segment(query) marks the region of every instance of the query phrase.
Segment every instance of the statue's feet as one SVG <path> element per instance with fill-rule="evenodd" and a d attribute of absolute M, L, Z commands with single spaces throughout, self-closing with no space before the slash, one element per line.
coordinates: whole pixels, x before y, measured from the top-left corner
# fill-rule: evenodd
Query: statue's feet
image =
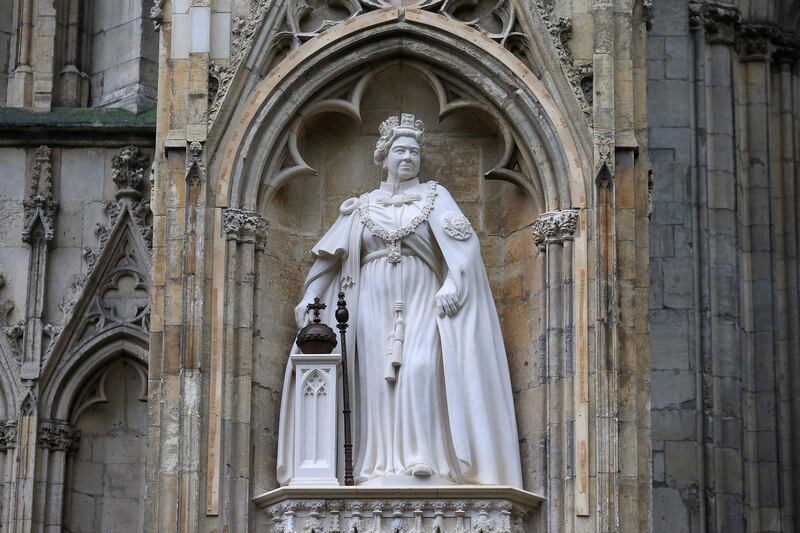
<path fill-rule="evenodd" d="M 433 471 L 432 467 L 424 463 L 420 463 L 414 466 L 413 466 L 411 470 L 411 474 L 416 477 L 424 478 L 428 478 L 433 475 Z"/>

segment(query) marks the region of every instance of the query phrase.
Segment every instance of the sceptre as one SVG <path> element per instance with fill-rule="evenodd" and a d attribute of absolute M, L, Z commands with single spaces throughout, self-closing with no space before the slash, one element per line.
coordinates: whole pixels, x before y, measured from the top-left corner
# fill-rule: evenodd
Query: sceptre
<path fill-rule="evenodd" d="M 344 420 L 344 457 L 345 461 L 344 474 L 345 486 L 354 486 L 351 431 L 351 415 L 349 394 L 348 363 L 346 347 L 346 330 L 348 326 L 349 314 L 344 297 L 344 292 L 339 292 L 336 312 L 337 326 L 340 332 L 342 357 L 343 412 Z"/>

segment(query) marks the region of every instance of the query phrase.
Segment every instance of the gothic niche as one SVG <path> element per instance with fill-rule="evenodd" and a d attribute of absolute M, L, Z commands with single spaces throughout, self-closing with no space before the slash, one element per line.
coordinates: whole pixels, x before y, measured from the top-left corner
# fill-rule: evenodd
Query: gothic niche
<path fill-rule="evenodd" d="M 539 448 L 544 414 L 525 406 L 536 393 L 533 389 L 542 382 L 544 293 L 541 278 L 542 259 L 537 253 L 528 227 L 543 210 L 544 199 L 535 177 L 535 163 L 517 149 L 513 129 L 467 86 L 423 65 L 406 61 L 381 66 L 364 75 L 355 74 L 332 85 L 303 109 L 302 118 L 293 123 L 270 162 L 260 188 L 258 209 L 270 222 L 270 236 L 267 241 L 260 277 L 263 281 L 255 299 L 264 303 L 256 326 L 260 339 L 254 367 L 260 369 L 254 402 L 274 407 L 254 413 L 254 427 L 277 428 L 279 397 L 286 358 L 296 333 L 293 309 L 302 296 L 303 279 L 311 264 L 310 250 L 336 218 L 342 201 L 377 187 L 381 172 L 371 160 L 378 127 L 390 112 L 411 111 L 427 125 L 420 175 L 420 181 L 436 180 L 449 190 L 480 237 L 483 258 L 499 315 L 510 366 L 521 446 L 524 489 L 544 494 L 544 456 Z M 273 458 L 277 455 L 273 432 L 255 441 L 255 457 Z M 273 469 L 265 467 L 256 483 L 259 492 L 277 486 Z"/>
<path fill-rule="evenodd" d="M 127 531 L 134 532 L 143 530 L 145 441 L 147 423 L 147 371 L 143 364 L 131 358 L 118 358 L 108 364 L 93 376 L 89 378 L 73 404 L 71 423 L 80 433 L 80 443 L 75 454 L 68 457 L 68 463 L 64 506 L 65 514 L 64 529 L 76 533 L 99 531 Z"/>

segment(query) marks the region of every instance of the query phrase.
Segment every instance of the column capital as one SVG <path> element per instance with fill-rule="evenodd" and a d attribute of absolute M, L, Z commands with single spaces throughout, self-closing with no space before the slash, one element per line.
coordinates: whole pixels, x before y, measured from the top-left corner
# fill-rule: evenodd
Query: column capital
<path fill-rule="evenodd" d="M 261 249 L 265 246 L 269 226 L 268 222 L 262 215 L 255 211 L 235 208 L 228 208 L 223 210 L 223 229 L 226 240 L 234 240 L 238 242 L 255 242 L 257 248 Z"/>
<path fill-rule="evenodd" d="M 577 209 L 567 209 L 563 210 L 554 210 L 543 213 L 531 226 L 533 234 L 534 242 L 540 249 L 544 249 L 547 244 L 556 243 L 572 240 L 577 227 L 579 212 Z"/>
<path fill-rule="evenodd" d="M 0 451 L 6 451 L 16 447 L 17 439 L 17 426 L 16 422 L 11 421 L 7 421 L 0 425 Z"/>
<path fill-rule="evenodd" d="M 39 423 L 39 428 L 38 443 L 39 447 L 56 451 L 64 451 L 69 454 L 73 454 L 77 452 L 80 441 L 80 431 L 67 422 L 63 421 L 49 420 L 44 420 Z"/>

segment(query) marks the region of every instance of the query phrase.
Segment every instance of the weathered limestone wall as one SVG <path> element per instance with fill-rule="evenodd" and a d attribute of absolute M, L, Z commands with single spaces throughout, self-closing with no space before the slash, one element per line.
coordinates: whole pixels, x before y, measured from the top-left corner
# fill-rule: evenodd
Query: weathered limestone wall
<path fill-rule="evenodd" d="M 158 47 L 158 34 L 146 18 L 152 3 L 145 0 L 138 0 L 116 4 L 105 2 L 94 2 L 88 39 L 91 44 L 91 58 L 89 75 L 90 91 L 89 105 L 93 107 L 120 107 L 136 112 L 154 107 L 156 98 Z"/>
<path fill-rule="evenodd" d="M 54 107 L 121 107 L 137 113 L 154 107 L 156 95 L 158 34 L 147 19 L 151 3 L 144 0 L 138 0 L 117 5 L 112 3 L 63 0 L 48 4 L 29 0 L 10 0 L 2 4 L 5 15 L 0 23 L 0 69 L 8 78 L 0 95 L 0 103 L 7 106 L 32 108 L 38 111 L 48 111 Z"/>
<path fill-rule="evenodd" d="M 798 528 L 797 397 L 798 322 L 796 198 L 798 46 L 790 3 L 770 2 L 724 4 L 655 1 L 654 26 L 648 37 L 648 115 L 654 184 L 651 232 L 651 313 L 654 529 L 658 531 L 788 531 Z"/>
<path fill-rule="evenodd" d="M 125 378 L 118 375 L 119 357 L 129 357 L 138 385 L 135 398 L 146 398 L 146 323 L 149 319 L 148 213 L 140 198 L 148 193 L 148 157 L 135 147 L 120 149 L 112 144 L 128 139 L 111 136 L 89 148 L 52 145 L 7 147 L 0 149 L 0 215 L 4 221 L 0 235 L 0 394 L 3 398 L 2 439 L 5 461 L 0 467 L 4 487 L 0 515 L 1 527 L 25 532 L 37 527 L 63 527 L 62 520 L 71 517 L 74 530 L 112 531 L 121 515 L 112 509 L 118 496 L 132 500 L 115 503 L 136 521 L 142 512 L 144 484 L 135 482 L 144 464 L 143 434 L 146 423 L 146 404 L 132 405 L 116 395 L 126 392 Z M 100 404 L 109 427 L 115 418 L 123 421 L 122 427 L 99 429 L 97 419 L 85 418 L 75 422 L 84 405 Z M 68 486 L 100 496 L 93 506 L 97 516 L 80 502 L 81 513 L 72 513 Z M 97 432 L 136 433 L 139 445 L 110 444 L 107 456 Z M 114 465 L 123 462 L 137 463 L 127 474 Z M 102 509 L 104 485 L 109 490 L 107 505 Z M 97 387 L 97 375 L 106 375 L 107 383 Z M 84 441 L 79 440 L 82 428 L 88 432 Z M 76 467 L 72 462 L 77 453 L 82 454 Z"/>
<path fill-rule="evenodd" d="M 9 62 L 12 52 L 13 22 L 13 18 L 9 16 L 4 16 L 0 22 L 0 105 L 5 105 L 8 80 Z M 13 9 L 13 0 L 4 0 L 0 5 L 0 10 L 5 13 L 10 13 Z"/>

